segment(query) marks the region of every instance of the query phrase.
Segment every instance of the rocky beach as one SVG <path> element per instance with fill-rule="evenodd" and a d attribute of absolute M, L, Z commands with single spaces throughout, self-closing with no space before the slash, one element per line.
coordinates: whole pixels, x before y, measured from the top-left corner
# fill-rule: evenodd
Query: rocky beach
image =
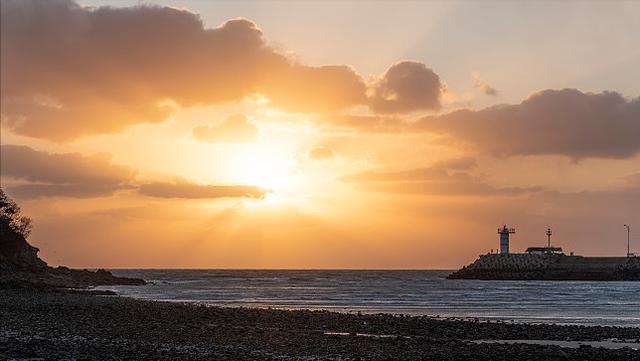
<path fill-rule="evenodd" d="M 478 344 L 474 340 L 530 340 L 589 341 L 610 339 L 625 340 L 631 344 L 640 346 L 640 328 L 540 325 L 415 317 L 386 314 L 371 315 L 338 313 L 322 311 L 292 311 L 245 308 L 224 308 L 193 304 L 135 300 L 123 297 L 61 290 L 3 289 L 0 294 L 0 359 L 17 360 L 100 360 L 104 359 L 193 360 L 515 360 L 640 360 L 640 351 L 628 346 L 617 349 L 583 346 L 573 348 L 536 344 L 483 342 Z"/>

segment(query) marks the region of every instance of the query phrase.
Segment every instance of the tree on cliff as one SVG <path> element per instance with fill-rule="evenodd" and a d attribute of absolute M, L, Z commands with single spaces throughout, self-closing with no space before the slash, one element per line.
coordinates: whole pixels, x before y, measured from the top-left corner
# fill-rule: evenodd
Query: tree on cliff
<path fill-rule="evenodd" d="M 28 217 L 22 215 L 20 207 L 2 191 L 0 187 L 0 275 L 12 270 L 41 270 L 46 267 L 46 263 L 37 257 L 38 249 L 32 246 L 27 242 L 26 238 L 29 234 L 32 226 L 31 221 Z"/>
<path fill-rule="evenodd" d="M 26 239 L 30 234 L 32 227 L 31 219 L 21 214 L 21 210 L 17 203 L 8 197 L 0 187 L 0 227 L 12 230 L 22 236 Z"/>

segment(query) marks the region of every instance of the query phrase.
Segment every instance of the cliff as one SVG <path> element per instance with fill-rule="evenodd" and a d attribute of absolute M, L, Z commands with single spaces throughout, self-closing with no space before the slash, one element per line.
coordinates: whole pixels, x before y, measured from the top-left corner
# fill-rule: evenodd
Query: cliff
<path fill-rule="evenodd" d="M 113 285 L 117 284 L 132 285 L 141 285 L 147 283 L 143 280 L 117 277 L 104 270 L 91 271 L 85 270 L 75 270 L 64 267 L 52 268 L 37 256 L 38 249 L 30 245 L 24 237 L 5 223 L 0 223 L 0 287 L 57 287 L 74 288 L 101 285 Z"/>
<path fill-rule="evenodd" d="M 640 258 L 612 257 L 593 257 L 571 256 L 552 254 L 487 254 L 481 256 L 473 263 L 449 275 L 449 279 L 515 280 L 590 280 L 607 281 L 640 280 Z"/>
<path fill-rule="evenodd" d="M 46 263 L 37 256 L 38 249 L 28 244 L 25 238 L 4 224 L 0 224 L 0 272 L 19 271 L 30 271 L 35 272 L 43 270 L 47 267 Z"/>

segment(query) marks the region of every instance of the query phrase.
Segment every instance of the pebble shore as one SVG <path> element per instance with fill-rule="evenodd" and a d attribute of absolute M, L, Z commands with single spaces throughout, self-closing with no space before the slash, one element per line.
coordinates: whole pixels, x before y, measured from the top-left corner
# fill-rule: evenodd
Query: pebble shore
<path fill-rule="evenodd" d="M 533 340 L 594 341 L 613 338 L 640 343 L 640 328 L 599 327 L 516 324 L 500 322 L 479 322 L 466 320 L 446 320 L 428 317 L 412 317 L 386 314 L 372 315 L 347 314 L 322 311 L 290 311 L 242 308 L 224 308 L 190 304 L 133 300 L 123 297 L 51 290 L 0 289 L 0 359 L 5 360 L 312 360 L 626 360 L 640 360 L 640 351 L 627 347 L 615 350 L 596 347 L 563 348 L 556 345 L 476 343 L 472 340 Z"/>

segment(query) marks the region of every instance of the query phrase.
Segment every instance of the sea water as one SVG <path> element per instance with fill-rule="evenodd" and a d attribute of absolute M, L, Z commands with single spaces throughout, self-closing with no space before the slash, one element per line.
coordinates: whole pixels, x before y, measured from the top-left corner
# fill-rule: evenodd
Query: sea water
<path fill-rule="evenodd" d="M 140 299 L 203 303 L 223 306 L 266 307 L 288 309 L 320 309 L 344 312 L 384 313 L 472 318 L 525 322 L 640 327 L 640 282 L 542 281 L 509 281 L 447 280 L 446 275 L 451 271 L 420 270 L 172 270 L 112 270 L 117 276 L 138 277 L 151 282 L 145 286 L 110 286 L 101 288 L 115 291 L 122 295 Z"/>

